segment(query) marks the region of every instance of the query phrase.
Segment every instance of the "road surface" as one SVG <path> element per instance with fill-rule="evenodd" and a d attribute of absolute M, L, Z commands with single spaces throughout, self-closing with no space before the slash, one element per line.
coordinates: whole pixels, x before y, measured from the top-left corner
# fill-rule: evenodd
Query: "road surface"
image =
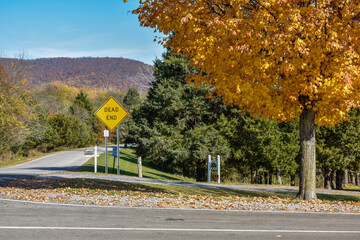
<path fill-rule="evenodd" d="M 36 203 L 4 199 L 0 199 L 0 239 L 28 239 L 68 239 L 72 240 L 83 239 L 156 239 L 160 240 L 171 239 L 260 239 L 324 239 L 328 240 L 337 239 L 360 239 L 360 214 L 339 214 L 272 212 L 231 211 L 163 209 L 128 208 L 64 205 Z M 0 169 L 0 183 L 14 179 L 49 174 L 56 175 L 55 172 L 74 169 L 87 161 L 90 156 L 84 156 L 82 149 L 48 155 L 30 162 L 7 168 Z"/>
<path fill-rule="evenodd" d="M 83 149 L 79 149 L 75 150 L 55 153 L 18 165 L 5 168 L 0 168 L 0 184 L 9 181 L 21 178 L 35 177 L 41 175 L 48 174 L 60 171 L 65 171 L 72 170 L 82 165 L 89 160 L 91 156 L 85 156 Z M 105 148 L 98 147 L 98 152 L 105 152 Z"/>
<path fill-rule="evenodd" d="M 65 239 L 69 240 L 86 239 L 155 239 L 159 240 L 172 239 L 194 239 L 198 240 L 219 239 L 292 239 L 296 240 L 303 239 L 324 239 L 328 240 L 337 239 L 360 239 L 360 214 L 289 213 L 279 212 L 224 211 L 160 209 L 127 208 L 111 207 L 71 206 L 34 203 L 6 200 L 0 200 L 0 238 L 16 240 L 25 239 L 29 240 L 34 239 L 40 240 L 44 239 Z"/>

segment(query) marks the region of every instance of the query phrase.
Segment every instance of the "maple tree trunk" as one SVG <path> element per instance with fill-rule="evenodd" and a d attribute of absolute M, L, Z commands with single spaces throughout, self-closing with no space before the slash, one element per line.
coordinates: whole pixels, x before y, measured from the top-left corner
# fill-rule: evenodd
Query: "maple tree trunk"
<path fill-rule="evenodd" d="M 344 170 L 337 170 L 336 173 L 336 189 L 339 190 L 343 190 L 343 185 L 344 177 L 345 173 L 344 175 Z"/>
<path fill-rule="evenodd" d="M 256 169 L 251 169 L 251 184 L 256 184 L 256 180 L 257 174 Z"/>
<path fill-rule="evenodd" d="M 269 185 L 272 185 L 272 173 L 273 172 L 269 171 L 268 181 Z"/>
<path fill-rule="evenodd" d="M 204 167 L 205 165 L 204 161 L 197 161 L 196 166 L 196 181 L 199 182 L 205 182 L 206 168 Z"/>
<path fill-rule="evenodd" d="M 300 171 L 300 175 L 299 192 L 297 198 L 304 200 L 317 200 L 316 191 L 316 170 L 315 147 L 315 112 L 310 109 L 305 109 L 302 113 L 300 117 L 300 154 L 301 158 Z"/>
<path fill-rule="evenodd" d="M 355 175 L 356 173 L 356 179 L 355 177 L 356 182 L 356 184 L 355 182 L 356 186 L 360 186 L 360 173 L 356 172 Z"/>
<path fill-rule="evenodd" d="M 259 184 L 263 184 L 262 178 L 262 174 L 259 174 L 258 176 L 257 183 Z"/>
<path fill-rule="evenodd" d="M 325 169 L 324 172 L 324 188 L 327 189 L 332 189 L 332 171 L 329 169 Z"/>
<path fill-rule="evenodd" d="M 280 168 L 277 168 L 276 171 L 276 175 L 277 183 L 280 185 L 282 185 L 281 173 Z"/>
<path fill-rule="evenodd" d="M 264 184 L 268 184 L 268 174 L 265 170 L 264 175 Z"/>
<path fill-rule="evenodd" d="M 353 171 L 349 171 L 351 181 L 352 182 L 350 183 L 355 185 L 356 181 L 355 176 L 356 178 L 356 173 Z"/>
<path fill-rule="evenodd" d="M 344 171 L 344 175 L 343 184 L 346 185 L 349 183 L 349 178 L 348 169 L 345 169 Z"/>
<path fill-rule="evenodd" d="M 295 175 L 290 175 L 290 184 L 291 186 L 295 186 Z"/>
<path fill-rule="evenodd" d="M 331 188 L 334 189 L 335 189 L 335 186 L 333 181 L 334 179 L 334 173 L 335 173 L 332 169 L 331 174 Z"/>

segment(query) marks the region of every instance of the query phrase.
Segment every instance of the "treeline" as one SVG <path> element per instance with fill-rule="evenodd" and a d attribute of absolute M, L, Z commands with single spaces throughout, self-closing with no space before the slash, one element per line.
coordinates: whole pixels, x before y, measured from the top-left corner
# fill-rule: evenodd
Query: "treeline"
<path fill-rule="evenodd" d="M 149 83 L 153 80 L 153 76 L 152 67 L 139 61 L 121 58 L 96 58 L 84 57 L 82 58 L 47 58 L 31 60 L 4 58 L 0 58 L 0 63 L 7 69 L 11 68 L 11 64 L 19 65 L 23 65 L 26 70 L 28 80 L 30 85 L 35 86 L 39 86 L 57 81 L 61 82 L 69 86 L 80 88 L 88 87 L 109 90 L 119 89 L 126 90 L 132 87 L 135 87 L 142 91 L 146 91 Z"/>
<path fill-rule="evenodd" d="M 220 97 L 213 95 L 211 87 L 204 85 L 197 86 L 185 80 L 186 76 L 200 73 L 189 65 L 187 59 L 174 55 L 169 51 L 163 54 L 163 59 L 157 59 L 154 63 L 154 80 L 145 101 L 135 88 L 131 88 L 127 91 L 112 91 L 86 88 L 82 90 L 59 82 L 49 83 L 45 87 L 28 89 L 26 85 L 26 68 L 22 65 L 13 64 L 5 70 L 0 66 L 0 161 L 10 160 L 16 157 L 33 155 L 38 152 L 48 152 L 62 149 L 89 146 L 102 143 L 104 127 L 93 114 L 110 95 L 131 111 L 132 118 L 121 126 L 121 139 L 126 143 L 135 143 L 138 154 L 153 164 L 167 171 L 194 178 L 200 181 L 205 181 L 207 155 L 221 155 L 222 179 L 227 181 L 266 184 L 298 184 L 299 166 L 299 136 L 298 121 L 282 123 L 260 118 L 254 118 L 241 109 L 223 104 Z M 316 153 L 318 186 L 341 189 L 343 184 L 349 182 L 360 185 L 360 111 L 354 108 L 350 113 L 349 120 L 333 127 L 316 127 L 317 143 Z"/>
<path fill-rule="evenodd" d="M 191 74 L 199 74 L 196 70 L 190 67 L 186 59 L 166 52 L 161 60 L 156 60 L 154 66 L 154 73 L 155 79 L 149 92 L 146 101 L 133 110 L 132 121 L 127 123 L 129 131 L 126 142 L 137 144 L 137 153 L 153 164 L 167 171 L 195 178 L 199 181 L 204 181 L 206 176 L 206 162 L 208 154 L 222 156 L 222 179 L 235 182 L 248 182 L 262 184 L 282 183 L 286 182 L 292 185 L 298 184 L 299 166 L 299 153 L 300 147 L 298 120 L 286 123 L 278 123 L 271 120 L 250 117 L 246 112 L 241 109 L 224 105 L 219 97 L 212 95 L 212 89 L 205 85 L 196 86 L 185 81 L 185 77 Z M 335 127 L 318 127 L 316 131 L 317 137 L 317 146 L 318 186 L 323 185 L 327 188 L 334 188 L 341 189 L 345 178 L 345 172 L 349 173 L 347 178 L 359 186 L 360 148 L 360 110 L 351 110 L 349 120 Z"/>
<path fill-rule="evenodd" d="M 129 99 L 133 91 L 138 91 L 133 88 L 129 89 L 130 95 L 123 91 L 117 90 L 115 91 L 83 90 L 58 82 L 51 83 L 41 88 L 32 88 L 29 91 L 25 81 L 27 74 L 26 68 L 22 65 L 14 64 L 6 71 L 0 66 L 0 161 L 8 161 L 20 156 L 31 156 L 39 152 L 49 152 L 57 150 L 91 146 L 95 144 L 100 144 L 103 140 L 103 131 L 104 127 L 99 120 L 95 117 L 94 113 L 104 102 L 110 96 L 112 96 L 122 103 L 124 99 Z M 137 96 L 138 101 L 141 98 Z"/>

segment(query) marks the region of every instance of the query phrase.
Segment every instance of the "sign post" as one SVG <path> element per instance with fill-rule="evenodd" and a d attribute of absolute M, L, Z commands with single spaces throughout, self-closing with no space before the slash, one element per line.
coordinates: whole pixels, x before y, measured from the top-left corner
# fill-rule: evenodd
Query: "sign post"
<path fill-rule="evenodd" d="M 120 157 L 119 146 L 119 124 L 117 127 L 117 175 L 120 175 L 120 159 L 119 155 Z"/>
<path fill-rule="evenodd" d="M 118 169 L 117 174 L 120 174 L 119 161 L 119 129 L 118 125 L 130 114 L 112 97 L 108 97 L 110 98 L 95 112 L 95 114 L 105 125 L 110 131 L 114 130 L 117 126 L 117 153 Z M 107 131 L 107 136 L 105 136 L 105 132 L 104 130 L 105 144 L 105 154 L 106 158 L 105 169 L 105 173 L 108 173 L 107 149 L 107 143 L 109 135 L 109 131 L 105 130 Z"/>
<path fill-rule="evenodd" d="M 105 143 L 105 172 L 107 175 L 108 171 L 108 150 L 107 152 L 108 146 L 108 142 L 109 132 L 106 128 L 104 131 Z"/>

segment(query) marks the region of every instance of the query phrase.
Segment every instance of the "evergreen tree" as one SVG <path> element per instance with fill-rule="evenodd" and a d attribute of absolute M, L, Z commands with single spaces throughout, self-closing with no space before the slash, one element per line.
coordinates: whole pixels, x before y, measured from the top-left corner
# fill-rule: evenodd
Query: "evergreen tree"
<path fill-rule="evenodd" d="M 130 88 L 124 98 L 123 102 L 125 106 L 126 107 L 130 110 L 134 108 L 140 104 L 141 102 L 141 98 L 140 94 L 136 88 Z"/>
<path fill-rule="evenodd" d="M 128 138 L 127 140 L 138 144 L 137 152 L 154 164 L 168 170 L 182 174 L 186 176 L 195 177 L 200 181 L 205 180 L 206 156 L 211 153 L 224 155 L 227 151 L 225 141 L 211 125 L 216 122 L 220 112 L 224 110 L 225 106 L 218 101 L 214 101 L 205 97 L 211 92 L 208 87 L 201 85 L 197 87 L 194 84 L 186 82 L 185 77 L 190 74 L 196 74 L 196 70 L 190 67 L 187 61 L 184 57 L 173 55 L 170 50 L 163 54 L 163 60 L 157 59 L 154 64 L 154 74 L 156 80 L 152 83 L 152 87 L 145 102 L 138 110 L 133 113 L 133 117 L 135 124 L 130 133 L 132 139 Z"/>
<path fill-rule="evenodd" d="M 341 189 L 343 188 L 344 174 L 345 170 L 349 169 L 353 171 L 357 174 L 360 166 L 360 111 L 357 109 L 352 109 L 349 113 L 349 119 L 334 127 L 321 127 L 317 129 L 318 140 L 317 145 L 317 154 L 319 167 L 321 168 L 324 179 L 324 187 L 329 189 L 332 188 Z M 334 175 L 336 178 L 336 186 L 333 185 Z"/>
<path fill-rule="evenodd" d="M 101 127 L 100 123 L 94 114 L 95 111 L 93 105 L 89 99 L 87 94 L 85 94 L 82 89 L 74 99 L 73 103 L 70 107 L 70 113 L 78 118 L 81 123 L 81 139 L 82 145 L 89 144 L 94 144 L 96 140 L 101 134 Z"/>

